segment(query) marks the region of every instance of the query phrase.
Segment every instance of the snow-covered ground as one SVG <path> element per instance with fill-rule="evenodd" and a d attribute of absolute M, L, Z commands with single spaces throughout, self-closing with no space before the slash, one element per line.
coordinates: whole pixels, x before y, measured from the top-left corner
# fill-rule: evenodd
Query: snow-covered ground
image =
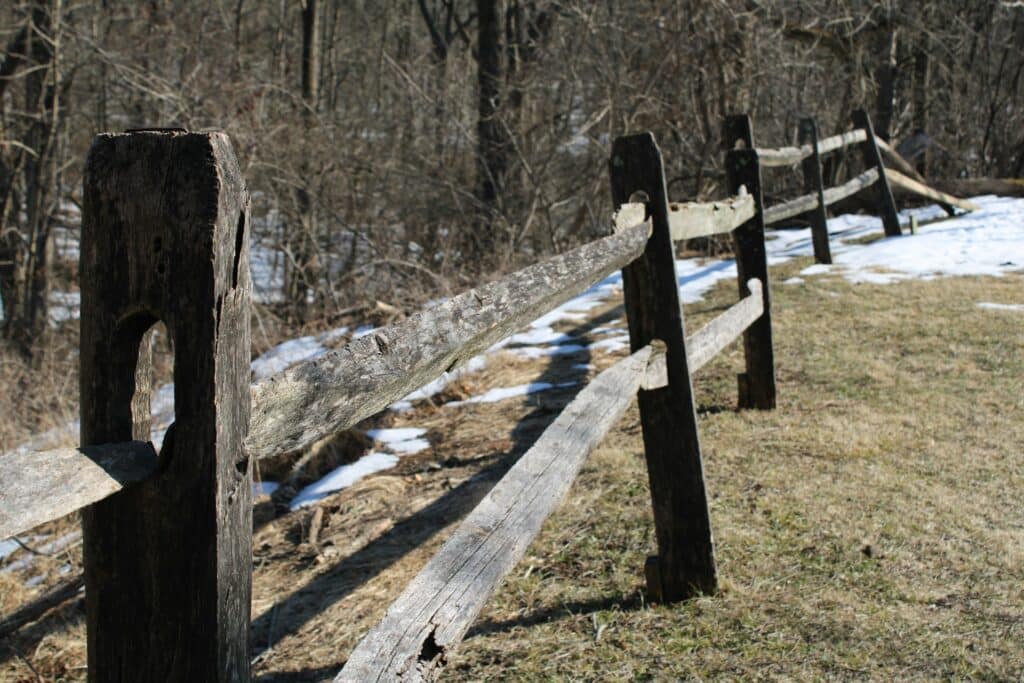
<path fill-rule="evenodd" d="M 783 281 L 782 285 L 806 285 L 825 272 L 856 282 L 886 284 L 908 279 L 930 279 L 943 276 L 981 275 L 1000 276 L 1006 273 L 1024 271 L 1024 199 L 987 196 L 973 198 L 980 210 L 919 228 L 918 234 L 860 244 L 862 238 L 884 234 L 879 218 L 848 214 L 828 221 L 834 264 L 807 266 L 799 276 Z M 626 353 L 629 338 L 622 320 L 591 330 L 586 338 L 568 335 L 555 329 L 559 323 L 587 321 L 591 311 L 621 295 L 621 274 L 615 273 L 465 364 L 422 387 L 391 407 L 398 412 L 410 408 L 413 402 L 434 396 L 456 377 L 483 369 L 489 356 L 501 352 L 532 358 L 580 353 L 591 349 L 608 353 Z M 430 448 L 422 428 L 407 428 L 369 430 L 375 447 L 356 462 L 341 466 L 302 491 L 290 502 L 293 509 L 311 504 L 376 472 L 394 467 L 401 457 Z M 349 332 L 348 328 L 341 328 L 284 342 L 253 361 L 253 377 L 257 380 L 323 354 Z M 689 259 L 675 261 L 681 300 L 686 303 L 698 302 L 719 280 L 737 277 L 732 259 Z M 809 229 L 769 231 L 767 245 L 769 263 L 773 265 L 813 253 Z M 519 386 L 493 388 L 484 393 L 446 404 L 452 406 L 506 400 L 566 386 L 566 383 L 537 382 Z M 153 399 L 154 443 L 158 445 L 167 426 L 173 421 L 173 386 L 160 386 Z M 56 442 L 74 442 L 78 431 L 77 422 L 23 444 L 22 449 L 45 448 Z M 924 208 L 901 212 L 901 222 L 905 225 L 913 213 L 922 222 L 945 215 L 937 205 Z M 978 302 L 979 307 L 1012 312 L 1024 311 L 1024 302 Z M 276 488 L 272 481 L 257 484 L 256 494 L 266 494 Z M 373 330 L 362 326 L 350 335 L 355 338 Z M 5 544 L 0 547 L 0 559 L 14 548 Z M 593 367 L 585 363 L 574 366 L 584 371 Z"/>

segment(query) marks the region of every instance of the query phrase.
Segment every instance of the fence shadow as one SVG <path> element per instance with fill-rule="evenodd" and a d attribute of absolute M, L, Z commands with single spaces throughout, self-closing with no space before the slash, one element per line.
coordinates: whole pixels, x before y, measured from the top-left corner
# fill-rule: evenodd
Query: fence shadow
<path fill-rule="evenodd" d="M 511 432 L 512 446 L 507 450 L 484 458 L 485 465 L 476 475 L 442 495 L 426 507 L 398 523 L 390 530 L 298 589 L 253 621 L 251 631 L 255 657 L 265 656 L 281 638 L 294 634 L 317 615 L 377 576 L 428 540 L 444 527 L 468 514 L 546 428 L 585 385 L 581 384 L 536 395 L 539 405 L 519 420 Z M 619 319 L 624 315 L 624 306 L 617 306 L 572 328 L 565 334 L 585 347 L 578 353 L 551 355 L 543 371 L 532 381 L 556 383 L 566 381 L 567 375 L 585 377 L 587 370 L 573 366 L 587 364 L 591 358 L 589 333 L 596 328 Z M 267 682 L 313 680 L 318 671 L 294 673 L 296 677 L 308 673 L 311 678 L 280 678 L 272 671 L 264 672 L 258 680 Z"/>

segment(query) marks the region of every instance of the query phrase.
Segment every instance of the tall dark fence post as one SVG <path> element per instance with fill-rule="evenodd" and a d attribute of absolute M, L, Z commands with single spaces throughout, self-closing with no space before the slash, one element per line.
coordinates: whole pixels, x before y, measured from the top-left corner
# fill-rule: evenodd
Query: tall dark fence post
<path fill-rule="evenodd" d="M 818 140 L 818 130 L 815 120 L 810 117 L 800 119 L 798 131 L 799 145 L 810 144 L 813 153 L 801 162 L 804 179 L 804 189 L 806 193 L 816 192 L 818 204 L 809 214 L 811 229 L 813 249 L 816 263 L 832 264 L 827 226 L 827 219 L 824 195 L 824 185 L 820 157 L 817 144 Z"/>
<path fill-rule="evenodd" d="M 97 444 L 149 438 L 147 383 L 134 381 L 140 342 L 152 323 L 163 321 L 173 342 L 176 421 L 165 437 L 154 477 L 83 510 L 89 680 L 95 681 L 248 681 L 251 578 L 251 465 L 242 445 L 249 421 L 250 344 L 249 199 L 230 144 L 225 134 L 144 131 L 96 137 L 86 162 L 81 247 L 81 443 Z"/>
<path fill-rule="evenodd" d="M 866 141 L 860 144 L 864 162 L 866 168 L 876 168 L 879 175 L 873 189 L 877 211 L 883 222 L 885 236 L 901 236 L 901 230 L 897 211 L 892 192 L 886 176 L 885 167 L 874 136 L 873 128 L 869 115 L 863 110 L 855 110 L 851 116 L 854 127 L 865 130 L 867 136 Z"/>
<path fill-rule="evenodd" d="M 750 116 L 746 114 L 734 114 L 732 115 L 727 115 L 723 124 L 722 148 L 726 150 L 730 150 L 735 148 L 737 142 L 742 142 L 745 149 L 754 149 L 754 145 L 752 123 Z"/>
<path fill-rule="evenodd" d="M 755 277 L 761 281 L 764 312 L 744 333 L 746 372 L 739 376 L 739 407 L 744 408 L 773 409 L 776 404 L 776 390 L 771 322 L 770 295 L 764 231 L 764 207 L 760 167 L 756 151 L 752 149 L 732 149 L 727 153 L 726 166 L 729 195 L 738 195 L 742 186 L 754 199 L 756 211 L 753 217 L 733 231 L 733 240 L 737 266 L 740 298 L 750 295 L 747 281 Z"/>
<path fill-rule="evenodd" d="M 699 593 L 716 591 L 716 570 L 697 425 L 696 410 L 685 345 L 685 334 L 669 226 L 667 194 L 661 154 L 651 133 L 618 138 L 613 145 L 610 169 L 613 202 L 616 207 L 644 195 L 653 230 L 644 254 L 623 270 L 624 292 L 632 350 L 638 350 L 657 338 L 666 344 L 667 387 L 639 392 L 638 397 L 659 552 L 657 558 L 649 558 L 646 570 L 649 592 L 656 600 L 678 601 Z"/>

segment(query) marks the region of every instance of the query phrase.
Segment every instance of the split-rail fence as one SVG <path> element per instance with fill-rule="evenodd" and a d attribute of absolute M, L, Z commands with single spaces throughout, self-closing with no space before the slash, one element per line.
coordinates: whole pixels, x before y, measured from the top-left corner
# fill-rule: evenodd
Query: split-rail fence
<path fill-rule="evenodd" d="M 464 293 L 250 386 L 249 198 L 229 141 L 223 133 L 145 130 L 97 136 L 86 162 L 81 235 L 81 446 L 0 457 L 0 539 L 82 510 L 89 680 L 245 681 L 250 679 L 251 491 L 253 460 L 299 451 L 372 415 L 621 269 L 632 352 L 586 386 L 468 516 L 353 651 L 336 681 L 433 679 L 491 595 L 566 494 L 585 459 L 637 397 L 654 514 L 658 553 L 646 559 L 645 576 L 650 599 L 670 602 L 716 591 L 717 578 L 691 375 L 742 334 L 746 368 L 738 383 L 740 408 L 773 409 L 776 395 L 764 224 L 809 211 L 821 220 L 828 201 L 874 183 L 888 234 L 900 232 L 884 172 L 866 116 L 855 131 L 817 142 L 813 126 L 802 127 L 803 148 L 755 149 L 748 116 L 727 121 L 729 199 L 708 203 L 669 203 L 660 151 L 650 133 L 618 138 L 609 163 L 615 213 L 613 234 Z M 687 337 L 678 292 L 673 241 L 731 233 L 737 262 L 739 301 L 704 328 Z M 158 453 L 149 442 L 150 358 L 142 337 L 157 320 L 165 324 L 174 348 L 175 420 Z M 763 205 L 761 167 L 802 162 L 816 192 L 767 211 Z M 859 142 L 872 169 L 843 186 L 822 191 L 818 155 Z M 823 223 L 815 223 L 816 248 L 823 233 Z"/>

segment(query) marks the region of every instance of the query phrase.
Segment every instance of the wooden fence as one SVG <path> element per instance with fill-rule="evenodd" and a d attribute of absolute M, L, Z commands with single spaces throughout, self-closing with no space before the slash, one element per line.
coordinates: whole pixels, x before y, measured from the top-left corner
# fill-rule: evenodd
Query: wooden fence
<path fill-rule="evenodd" d="M 762 168 L 802 166 L 805 194 L 794 199 L 771 207 L 758 206 L 767 226 L 804 215 L 810 224 L 815 261 L 819 263 L 832 263 L 827 224 L 826 207 L 865 189 L 871 187 L 874 207 L 882 220 L 886 237 L 902 234 L 891 186 L 895 185 L 905 192 L 925 197 L 940 203 L 951 216 L 955 207 L 968 211 L 977 209 L 974 204 L 929 187 L 913 167 L 882 139 L 875 136 L 870 119 L 864 111 L 858 110 L 852 113 L 853 130 L 819 140 L 817 124 L 812 117 L 802 118 L 798 125 L 800 147 L 760 148 L 755 147 L 751 118 L 745 114 L 726 117 L 723 141 L 729 151 L 739 144 L 749 152 L 732 154 L 727 159 L 727 174 L 734 175 L 737 171 L 735 164 L 743 164 L 745 158 Z M 824 188 L 821 158 L 827 154 L 840 152 L 853 145 L 859 146 L 866 170 L 839 186 Z"/>
<path fill-rule="evenodd" d="M 350 428 L 585 290 L 621 268 L 632 353 L 586 386 L 464 521 L 352 653 L 336 681 L 432 678 L 571 486 L 584 460 L 637 397 L 654 513 L 658 553 L 646 560 L 645 575 L 651 599 L 669 602 L 716 590 L 717 579 L 691 375 L 742 334 L 746 367 L 739 379 L 739 406 L 766 409 L 775 407 L 774 367 L 760 167 L 805 153 L 754 149 L 749 119 L 731 119 L 728 126 L 743 126 L 747 148 L 727 152 L 730 199 L 714 203 L 669 203 L 660 152 L 651 134 L 621 137 L 614 144 L 609 167 L 616 214 L 613 234 L 465 293 L 250 386 L 249 198 L 229 142 L 224 134 L 149 130 L 97 136 L 86 162 L 81 245 L 81 440 L 84 446 L 0 457 L 0 539 L 82 509 L 89 673 L 91 681 L 150 680 L 247 681 L 250 676 L 249 631 L 251 591 L 251 461 L 297 451 L 326 436 Z M 673 240 L 731 232 L 736 254 L 740 302 L 687 338 L 675 270 Z M 158 454 L 149 442 L 149 357 L 142 336 L 160 320 L 173 340 L 176 418 Z M 841 145 L 873 140 L 870 129 L 819 142 L 812 157 Z M 818 174 L 818 208 L 824 206 Z"/>

